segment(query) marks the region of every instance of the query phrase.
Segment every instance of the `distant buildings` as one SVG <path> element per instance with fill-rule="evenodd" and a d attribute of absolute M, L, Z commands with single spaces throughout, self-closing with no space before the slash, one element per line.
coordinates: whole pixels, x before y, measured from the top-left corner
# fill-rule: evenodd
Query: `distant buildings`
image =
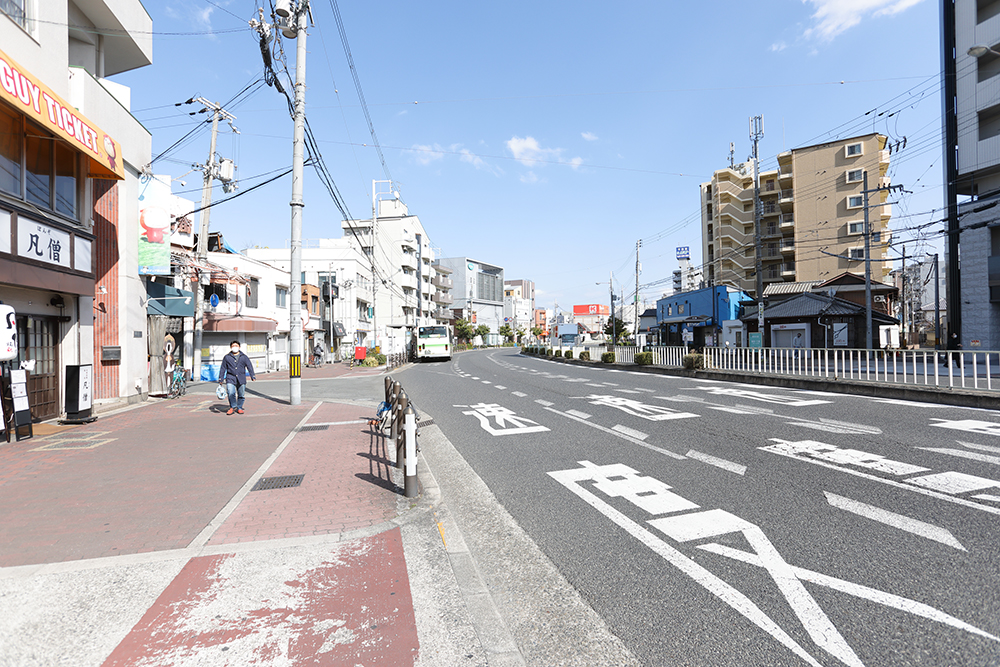
<path fill-rule="evenodd" d="M 451 272 L 451 277 L 454 282 L 452 308 L 455 314 L 476 325 L 487 325 L 493 334 L 487 344 L 499 344 L 499 328 L 503 325 L 504 315 L 504 271 L 502 267 L 466 257 L 440 258 L 437 263 Z"/>
<path fill-rule="evenodd" d="M 871 134 L 795 149 L 778 155 L 778 168 L 760 172 L 761 254 L 763 285 L 787 281 L 824 281 L 848 271 L 863 274 L 865 249 L 863 181 L 867 172 L 869 189 L 888 184 L 886 173 L 890 162 L 884 135 Z M 711 181 L 700 186 L 703 255 L 708 285 L 729 285 L 756 297 L 753 163 L 749 162 L 718 170 Z M 872 259 L 888 259 L 890 206 L 887 191 L 869 195 L 869 213 Z M 889 274 L 890 262 L 872 261 L 872 281 L 883 282 Z"/>

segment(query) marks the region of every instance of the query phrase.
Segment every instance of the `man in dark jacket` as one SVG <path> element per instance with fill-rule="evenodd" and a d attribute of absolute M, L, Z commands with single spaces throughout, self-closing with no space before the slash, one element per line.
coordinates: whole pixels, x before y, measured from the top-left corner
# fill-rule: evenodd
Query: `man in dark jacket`
<path fill-rule="evenodd" d="M 231 354 L 226 355 L 221 364 L 220 381 L 227 383 L 228 396 L 230 407 L 226 414 L 231 415 L 235 412 L 239 414 L 244 414 L 245 389 L 248 373 L 251 380 L 257 380 L 251 361 L 247 355 L 241 352 L 239 340 L 231 342 Z"/>

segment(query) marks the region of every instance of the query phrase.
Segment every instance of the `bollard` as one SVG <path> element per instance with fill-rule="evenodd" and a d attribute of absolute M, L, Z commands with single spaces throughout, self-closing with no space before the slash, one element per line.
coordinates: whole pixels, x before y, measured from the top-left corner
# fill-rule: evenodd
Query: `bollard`
<path fill-rule="evenodd" d="M 400 382 L 393 382 L 392 394 L 390 402 L 391 407 L 390 420 L 391 426 L 390 437 L 394 442 L 398 435 L 397 422 L 399 417 L 398 412 L 398 408 L 400 397 L 402 393 Z"/>
<path fill-rule="evenodd" d="M 404 442 L 403 438 L 404 434 L 404 416 L 409 407 L 408 398 L 405 392 L 401 392 L 398 403 L 399 405 L 399 411 L 397 415 L 397 421 L 393 421 L 393 432 L 397 435 L 391 436 L 396 447 L 396 465 L 397 469 L 402 469 L 404 464 L 403 459 L 404 452 L 403 449 Z"/>
<path fill-rule="evenodd" d="M 391 391 L 393 380 L 391 376 L 387 376 L 384 380 L 384 402 L 391 404 Z"/>
<path fill-rule="evenodd" d="M 405 412 L 404 433 L 405 455 L 404 493 L 406 498 L 415 498 L 418 494 L 417 474 L 416 433 L 416 416 L 413 407 L 407 406 Z"/>

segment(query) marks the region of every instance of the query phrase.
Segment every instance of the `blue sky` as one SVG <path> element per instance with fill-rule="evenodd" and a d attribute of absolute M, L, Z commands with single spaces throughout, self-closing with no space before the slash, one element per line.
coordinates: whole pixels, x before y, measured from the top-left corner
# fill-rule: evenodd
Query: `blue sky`
<path fill-rule="evenodd" d="M 765 135 L 759 149 L 766 169 L 781 150 L 876 130 L 908 144 L 893 156 L 892 179 L 912 190 L 893 208 L 895 230 L 940 218 L 943 197 L 940 138 L 940 48 L 938 3 L 931 0 L 768 0 L 756 3 L 540 3 L 515 1 L 504 3 L 340 2 L 339 9 L 372 120 L 389 170 L 407 204 L 444 256 L 469 256 L 505 267 L 507 279 L 534 279 L 540 307 L 606 302 L 609 271 L 627 295 L 634 291 L 635 243 L 643 238 L 641 285 L 671 277 L 675 246 L 690 245 L 694 262 L 701 262 L 697 186 L 728 161 L 729 144 L 734 141 L 737 162 L 749 156 L 748 116 L 763 114 Z M 146 0 L 156 33 L 205 33 L 154 36 L 154 65 L 115 78 L 132 88 L 133 113 L 152 131 L 154 156 L 194 127 L 193 106 L 163 107 L 198 95 L 225 103 L 259 75 L 262 61 L 256 39 L 245 23 L 257 10 L 246 0 Z M 309 33 L 307 113 L 328 167 L 354 218 L 371 217 L 371 179 L 385 179 L 352 80 L 329 0 L 312 0 L 316 25 Z M 291 165 L 292 122 L 277 91 L 264 87 L 232 108 L 241 136 L 220 135 L 219 153 L 237 159 L 242 191 Z M 290 176 L 213 209 L 211 223 L 236 249 L 252 245 L 286 247 L 289 232 Z M 340 237 L 340 214 L 310 169 L 305 182 L 304 238 Z M 178 177 L 208 156 L 208 131 L 154 164 L 154 171 Z M 196 200 L 201 196 L 197 171 L 174 183 L 175 192 Z M 907 243 L 907 254 L 940 249 L 939 237 Z M 670 286 L 640 289 L 650 303 Z M 294 68 L 294 43 L 287 42 L 288 68 Z M 915 235 L 900 230 L 897 241 Z"/>

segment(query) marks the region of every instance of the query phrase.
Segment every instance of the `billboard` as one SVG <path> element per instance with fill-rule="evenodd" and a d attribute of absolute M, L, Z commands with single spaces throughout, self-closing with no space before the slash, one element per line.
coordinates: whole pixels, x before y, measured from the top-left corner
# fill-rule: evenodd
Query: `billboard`
<path fill-rule="evenodd" d="M 140 175 L 139 190 L 138 270 L 140 275 L 167 275 L 171 274 L 170 259 L 170 247 L 172 243 L 189 247 L 193 247 L 193 228 L 190 212 L 195 208 L 194 203 L 171 194 L 171 178 L 166 175 L 144 175 Z"/>
<path fill-rule="evenodd" d="M 676 259 L 681 260 L 690 260 L 690 248 L 687 246 L 676 247 Z"/>
<path fill-rule="evenodd" d="M 610 307 L 606 304 L 588 304 L 584 305 L 573 305 L 573 312 L 574 316 L 583 316 L 594 315 L 607 316 L 610 312 Z"/>

